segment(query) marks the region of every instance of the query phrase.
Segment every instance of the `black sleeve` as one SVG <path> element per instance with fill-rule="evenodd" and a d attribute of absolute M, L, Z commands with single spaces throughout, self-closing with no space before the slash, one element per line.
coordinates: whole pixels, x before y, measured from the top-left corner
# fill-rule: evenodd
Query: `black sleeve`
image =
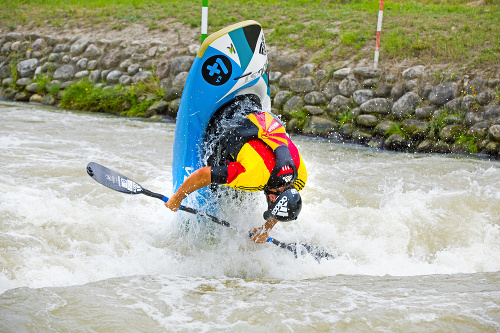
<path fill-rule="evenodd" d="M 211 167 L 211 183 L 220 184 L 225 184 L 227 183 L 228 175 L 228 167 L 226 166 L 217 166 L 215 167 Z"/>

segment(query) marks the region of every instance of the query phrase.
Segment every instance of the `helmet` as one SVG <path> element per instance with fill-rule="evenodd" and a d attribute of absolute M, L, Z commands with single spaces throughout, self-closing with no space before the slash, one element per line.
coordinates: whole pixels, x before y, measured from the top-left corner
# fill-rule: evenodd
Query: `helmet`
<path fill-rule="evenodd" d="M 284 191 L 278 196 L 274 202 L 268 206 L 268 210 L 264 212 L 264 219 L 267 221 L 274 218 L 275 219 L 282 222 L 288 222 L 286 221 L 296 220 L 301 210 L 302 204 L 301 196 L 296 189 L 292 188 Z"/>

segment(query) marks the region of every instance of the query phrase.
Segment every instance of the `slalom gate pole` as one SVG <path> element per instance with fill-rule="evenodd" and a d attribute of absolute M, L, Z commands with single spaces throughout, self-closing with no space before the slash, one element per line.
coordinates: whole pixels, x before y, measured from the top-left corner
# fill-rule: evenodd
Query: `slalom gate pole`
<path fill-rule="evenodd" d="M 207 30 L 208 12 L 208 0 L 202 0 L 202 8 L 201 27 L 201 45 L 207 37 Z"/>
<path fill-rule="evenodd" d="M 382 25 L 383 13 L 383 8 L 384 0 L 380 0 L 379 11 L 377 28 L 376 41 L 375 53 L 374 60 L 374 68 L 377 68 L 378 64 L 379 53 L 380 47 L 380 42 Z"/>

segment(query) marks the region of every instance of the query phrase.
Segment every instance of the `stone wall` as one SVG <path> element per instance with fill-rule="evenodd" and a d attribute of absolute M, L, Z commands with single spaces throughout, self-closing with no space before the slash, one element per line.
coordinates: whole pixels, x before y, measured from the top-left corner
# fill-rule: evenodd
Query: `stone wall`
<path fill-rule="evenodd" d="M 498 77 L 485 78 L 457 73 L 432 73 L 430 68 L 423 66 L 410 67 L 401 73 L 384 72 L 371 68 L 343 68 L 334 70 L 332 64 L 324 64 L 321 69 L 315 63 L 305 63 L 300 56 L 269 53 L 269 78 L 271 89 L 273 111 L 284 119 L 290 132 L 326 137 L 341 141 L 348 141 L 384 149 L 407 151 L 446 153 L 479 152 L 498 158 L 500 149 L 500 81 Z M 160 41 L 154 42 L 88 39 L 84 38 L 61 39 L 33 34 L 9 33 L 0 37 L 0 94 L 3 98 L 57 105 L 65 89 L 79 80 L 87 78 L 98 86 L 129 86 L 157 75 L 165 92 L 162 100 L 152 105 L 146 115 L 160 117 L 176 117 L 182 90 L 199 45 L 166 45 Z M 61 90 L 55 95 L 41 90 L 34 78 L 51 75 L 47 87 L 57 85 Z"/>

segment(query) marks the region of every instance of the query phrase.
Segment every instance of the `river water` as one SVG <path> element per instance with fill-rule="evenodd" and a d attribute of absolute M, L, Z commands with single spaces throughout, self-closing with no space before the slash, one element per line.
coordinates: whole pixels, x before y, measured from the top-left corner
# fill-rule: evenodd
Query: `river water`
<path fill-rule="evenodd" d="M 174 124 L 68 111 L 35 105 L 0 101 L 0 332 L 404 332 L 500 332 L 500 163 L 479 158 L 386 152 L 297 136 L 294 141 L 302 153 L 309 172 L 308 184 L 302 193 L 304 205 L 300 218 L 295 222 L 278 224 L 270 235 L 282 241 L 308 243 L 338 254 L 338 259 L 317 262 L 308 255 L 296 258 L 289 252 L 270 244 L 252 244 L 245 235 L 248 230 L 261 224 L 265 206 L 263 194 L 256 194 L 241 198 L 219 214 L 239 231 L 232 230 L 192 216 L 167 210 L 159 200 L 141 195 L 127 195 L 102 187 L 86 174 L 85 165 L 91 161 L 102 164 L 135 180 L 149 190 L 170 195 Z M 185 220 L 190 220 L 190 228 L 185 228 Z"/>

